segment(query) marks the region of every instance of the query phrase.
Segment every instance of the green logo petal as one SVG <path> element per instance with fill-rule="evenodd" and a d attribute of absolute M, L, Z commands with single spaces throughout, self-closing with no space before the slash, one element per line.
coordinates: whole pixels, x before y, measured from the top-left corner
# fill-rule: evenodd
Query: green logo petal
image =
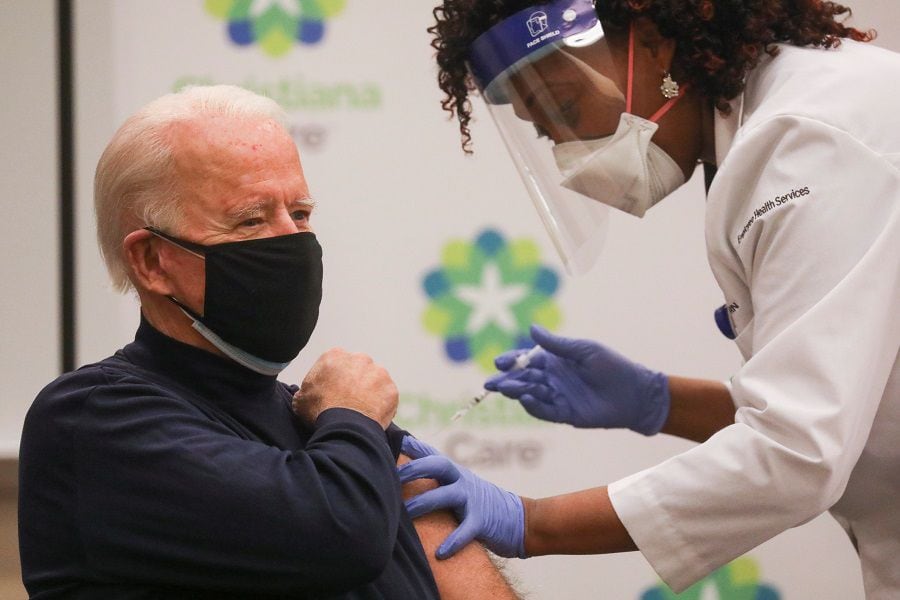
<path fill-rule="evenodd" d="M 273 28 L 263 35 L 258 37 L 260 47 L 269 55 L 275 57 L 280 56 L 286 53 L 293 47 L 293 39 L 281 29 L 277 28 Z"/>
<path fill-rule="evenodd" d="M 529 326 L 536 322 L 554 331 L 562 321 L 561 312 L 553 299 L 559 287 L 559 277 L 553 269 L 541 264 L 539 247 L 532 240 L 519 239 L 509 242 L 497 231 L 489 229 L 478 234 L 474 241 L 452 239 L 442 249 L 439 267 L 427 273 L 423 280 L 423 288 L 430 301 L 421 319 L 426 331 L 443 339 L 445 355 L 454 362 L 473 362 L 486 372 L 494 371 L 493 361 L 498 354 L 514 348 L 530 347 Z"/>
<path fill-rule="evenodd" d="M 759 583 L 760 577 L 759 567 L 755 560 L 749 557 L 742 557 L 719 569 L 706 578 L 696 583 L 680 594 L 676 594 L 667 586 L 663 584 L 646 591 L 641 595 L 641 600 L 700 600 L 706 598 L 716 598 L 720 600 L 780 600 L 781 596 L 773 587 Z"/>
<path fill-rule="evenodd" d="M 230 17 L 230 12 L 232 7 L 235 3 L 234 0 L 206 0 L 204 6 L 205 10 L 210 14 L 221 19 L 226 19 Z"/>
<path fill-rule="evenodd" d="M 346 0 L 317 0 L 321 11 L 322 17 L 326 19 L 334 17 L 343 11 L 346 5 Z"/>
<path fill-rule="evenodd" d="M 204 8 L 211 16 L 227 21 L 227 33 L 234 44 L 242 46 L 256 44 L 267 54 L 274 57 L 283 56 L 296 44 L 317 44 L 322 40 L 325 32 L 325 21 L 340 14 L 346 6 L 346 0 L 204 0 Z"/>

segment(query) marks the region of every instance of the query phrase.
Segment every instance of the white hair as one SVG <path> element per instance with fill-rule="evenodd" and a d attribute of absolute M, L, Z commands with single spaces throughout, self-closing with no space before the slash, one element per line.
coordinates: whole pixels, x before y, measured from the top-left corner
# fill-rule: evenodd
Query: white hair
<path fill-rule="evenodd" d="M 213 86 L 192 86 L 152 101 L 126 120 L 114 135 L 99 160 L 94 177 L 94 198 L 98 243 L 115 289 L 123 292 L 131 287 L 122 247 L 124 238 L 136 228 L 150 226 L 177 233 L 181 214 L 179 186 L 174 168 L 173 148 L 168 131 L 174 124 L 195 121 L 212 115 L 276 121 L 286 128 L 286 114 L 275 101 L 236 86 L 217 85 Z"/>

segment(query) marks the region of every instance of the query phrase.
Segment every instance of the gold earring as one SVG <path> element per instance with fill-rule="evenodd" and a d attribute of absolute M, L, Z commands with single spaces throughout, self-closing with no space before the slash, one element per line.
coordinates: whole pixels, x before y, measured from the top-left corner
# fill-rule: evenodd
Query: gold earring
<path fill-rule="evenodd" d="M 670 73 L 666 72 L 664 76 L 662 84 L 660 88 L 662 95 L 667 99 L 671 99 L 677 97 L 679 94 L 679 84 L 674 80 L 672 78 Z"/>

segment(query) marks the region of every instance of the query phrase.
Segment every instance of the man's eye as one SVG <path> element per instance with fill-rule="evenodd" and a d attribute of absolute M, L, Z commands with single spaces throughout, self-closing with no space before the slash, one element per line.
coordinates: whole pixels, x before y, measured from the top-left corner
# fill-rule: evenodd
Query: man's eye
<path fill-rule="evenodd" d="M 300 220 L 304 221 L 309 219 L 310 213 L 306 210 L 297 210 L 292 213 L 292 218 L 295 220 Z"/>
<path fill-rule="evenodd" d="M 260 218 L 250 218 L 252 219 L 247 219 L 239 223 L 239 227 L 253 227 L 261 225 L 264 221 Z"/>

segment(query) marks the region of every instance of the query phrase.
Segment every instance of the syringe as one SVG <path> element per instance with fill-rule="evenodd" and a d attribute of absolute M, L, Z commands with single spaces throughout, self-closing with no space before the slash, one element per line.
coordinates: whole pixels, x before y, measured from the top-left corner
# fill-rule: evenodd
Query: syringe
<path fill-rule="evenodd" d="M 473 408 L 479 404 L 487 397 L 497 392 L 485 390 L 466 403 L 466 404 L 452 416 L 450 422 L 452 423 L 463 417 Z M 529 364 L 531 360 L 542 349 L 538 344 L 526 352 L 519 355 L 516 359 L 513 366 L 507 372 L 525 369 Z"/>

